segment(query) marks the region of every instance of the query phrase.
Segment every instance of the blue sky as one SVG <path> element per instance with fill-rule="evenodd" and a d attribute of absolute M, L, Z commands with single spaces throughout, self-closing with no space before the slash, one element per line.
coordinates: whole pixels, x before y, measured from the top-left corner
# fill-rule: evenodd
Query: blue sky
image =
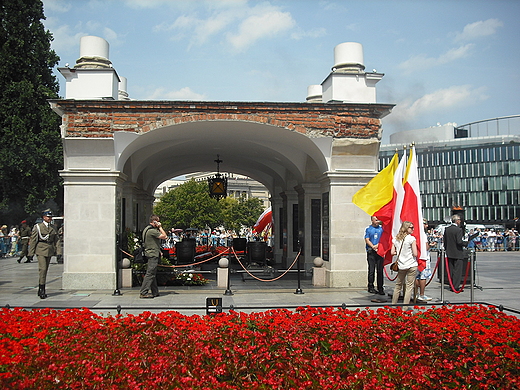
<path fill-rule="evenodd" d="M 363 45 L 365 66 L 368 71 L 376 70 L 386 74 L 377 85 L 377 102 L 397 104 L 392 113 L 383 120 L 383 142 L 387 141 L 390 133 L 454 122 L 460 125 L 475 121 L 520 113 L 520 1 L 514 0 L 415 0 L 376 0 L 352 1 L 288 0 L 282 1 L 217 0 L 44 0 L 46 26 L 54 35 L 53 47 L 61 59 L 59 65 L 74 64 L 79 55 L 80 36 L 93 35 L 102 37 L 110 43 L 110 59 L 119 75 L 128 78 L 128 94 L 132 99 L 173 100 L 256 101 L 304 102 L 308 85 L 322 83 L 334 64 L 333 47 L 342 42 L 358 42 Z M 64 97 L 64 78 L 58 74 Z"/>

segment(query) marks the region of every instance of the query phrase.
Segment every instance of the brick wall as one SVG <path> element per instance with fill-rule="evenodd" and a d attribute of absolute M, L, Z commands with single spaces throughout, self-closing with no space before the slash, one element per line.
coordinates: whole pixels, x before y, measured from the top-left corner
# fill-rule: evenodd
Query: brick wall
<path fill-rule="evenodd" d="M 138 133 L 145 133 L 157 128 L 194 121 L 243 121 L 268 124 L 292 130 L 312 137 L 323 136 L 333 136 L 339 138 L 377 138 L 381 125 L 381 119 L 391 111 L 394 105 L 384 104 L 357 104 L 343 103 L 339 104 L 305 103 L 229 102 L 183 102 L 161 101 L 92 101 L 70 100 L 51 100 L 51 105 L 62 117 L 66 137 L 111 137 L 115 131 L 132 131 Z"/>

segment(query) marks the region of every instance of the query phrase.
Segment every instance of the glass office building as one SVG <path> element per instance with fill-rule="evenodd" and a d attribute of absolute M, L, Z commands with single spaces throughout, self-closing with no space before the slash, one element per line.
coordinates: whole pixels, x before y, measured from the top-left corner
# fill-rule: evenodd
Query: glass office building
<path fill-rule="evenodd" d="M 518 226 L 520 214 L 519 196 L 520 192 L 520 115 L 477 122 L 458 127 L 447 125 L 434 128 L 403 132 L 390 139 L 399 142 L 381 146 L 379 158 L 380 169 L 386 167 L 397 149 L 401 158 L 405 146 L 409 147 L 411 143 L 415 143 L 424 216 L 431 224 L 442 223 L 449 220 L 453 208 L 464 208 L 466 222 L 490 225 L 499 224 L 508 227 Z"/>

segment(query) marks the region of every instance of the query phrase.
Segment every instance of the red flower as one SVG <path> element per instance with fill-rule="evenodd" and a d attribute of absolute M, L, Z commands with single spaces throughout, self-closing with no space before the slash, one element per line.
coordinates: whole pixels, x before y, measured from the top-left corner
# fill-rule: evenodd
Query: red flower
<path fill-rule="evenodd" d="M 166 389 L 190 388 L 197 389 L 268 389 L 286 388 L 309 389 L 402 389 L 451 388 L 470 389 L 519 388 L 520 332 L 519 319 L 482 306 L 464 306 L 455 308 L 432 309 L 409 315 L 396 308 L 351 311 L 339 309 L 301 308 L 294 312 L 282 309 L 250 314 L 233 312 L 210 316 L 185 316 L 176 312 L 144 313 L 137 315 L 101 317 L 87 310 L 0 310 L 0 387 L 23 389 L 140 389 L 146 387 Z"/>

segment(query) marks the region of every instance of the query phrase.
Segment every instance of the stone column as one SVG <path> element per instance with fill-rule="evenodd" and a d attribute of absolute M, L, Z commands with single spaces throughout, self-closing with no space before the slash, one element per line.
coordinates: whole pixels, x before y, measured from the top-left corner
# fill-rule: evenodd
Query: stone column
<path fill-rule="evenodd" d="M 292 264 L 298 252 L 298 246 L 296 242 L 297 238 L 297 229 L 294 225 L 295 218 L 299 218 L 299 215 L 295 214 L 294 211 L 295 210 L 294 205 L 298 205 L 299 208 L 298 192 L 288 190 L 284 192 L 286 199 L 287 230 L 287 258 L 285 266 L 288 267 Z"/>
<path fill-rule="evenodd" d="M 363 236 L 364 230 L 370 222 L 370 217 L 360 209 L 352 203 L 352 196 L 370 180 L 377 172 L 379 141 L 375 139 L 361 140 L 359 139 L 335 139 L 333 146 L 331 172 L 326 173 L 330 184 L 330 261 L 325 264 L 327 268 L 327 287 L 366 287 L 367 279 L 367 267 Z"/>
<path fill-rule="evenodd" d="M 283 247 L 279 244 L 283 243 L 282 235 L 284 230 L 281 228 L 281 224 L 283 216 L 280 210 L 283 206 L 283 202 L 280 196 L 274 196 L 270 199 L 273 218 L 273 226 L 272 230 L 274 235 L 273 246 L 273 252 L 274 256 L 275 264 L 281 264 L 283 256 Z"/>
<path fill-rule="evenodd" d="M 300 189 L 301 194 L 300 205 L 301 209 L 300 214 L 301 218 L 300 225 L 304 234 L 304 238 L 303 242 L 304 248 L 304 262 L 302 262 L 302 269 L 308 270 L 313 267 L 313 261 L 315 257 L 321 256 L 321 253 L 316 255 L 312 255 L 312 227 L 311 223 L 312 209 L 312 199 L 321 199 L 321 185 L 318 183 L 303 183 Z M 320 244 L 320 251 L 321 249 L 321 242 Z"/>
<path fill-rule="evenodd" d="M 116 194 L 120 179 L 120 172 L 97 170 L 77 170 L 65 171 L 60 173 L 64 180 L 64 213 L 65 217 L 64 232 L 64 269 L 62 282 L 64 289 L 116 289 Z"/>

